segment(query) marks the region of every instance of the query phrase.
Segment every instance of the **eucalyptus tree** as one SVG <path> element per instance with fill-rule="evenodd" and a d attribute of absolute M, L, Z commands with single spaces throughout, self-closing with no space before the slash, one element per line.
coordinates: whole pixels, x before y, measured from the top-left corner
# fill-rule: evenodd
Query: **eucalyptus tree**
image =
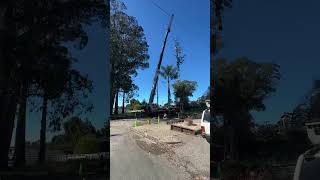
<path fill-rule="evenodd" d="M 144 69 L 149 67 L 148 61 L 149 57 L 148 52 L 148 45 L 145 37 L 143 28 L 139 25 L 135 17 L 130 16 L 126 14 L 126 7 L 124 3 L 118 0 L 111 0 L 110 27 L 110 53 L 111 75 L 111 105 L 110 107 L 112 112 L 114 101 L 118 99 L 118 95 L 121 88 L 125 82 L 120 80 L 124 77 L 132 76 L 131 77 L 137 76 L 138 69 Z"/>

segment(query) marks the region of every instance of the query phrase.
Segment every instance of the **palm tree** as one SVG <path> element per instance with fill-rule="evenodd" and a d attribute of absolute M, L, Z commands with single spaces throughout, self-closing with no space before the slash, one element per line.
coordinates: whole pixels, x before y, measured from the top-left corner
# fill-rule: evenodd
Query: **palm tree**
<path fill-rule="evenodd" d="M 178 77 L 178 69 L 175 67 L 171 65 L 166 65 L 168 66 L 163 66 L 161 67 L 160 76 L 161 76 L 165 79 L 167 80 L 168 86 L 168 107 L 170 106 L 171 102 L 170 95 L 171 97 L 170 88 L 170 80 L 177 79 Z"/>

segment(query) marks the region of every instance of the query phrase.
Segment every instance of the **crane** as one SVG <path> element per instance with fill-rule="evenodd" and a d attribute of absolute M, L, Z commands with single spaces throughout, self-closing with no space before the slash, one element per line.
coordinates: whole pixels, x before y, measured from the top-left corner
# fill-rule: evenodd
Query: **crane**
<path fill-rule="evenodd" d="M 168 36 L 170 32 L 172 23 L 174 17 L 173 13 L 170 18 L 170 21 L 167 30 L 164 42 L 162 48 L 160 56 L 158 63 L 158 65 L 155 74 L 152 87 L 150 96 L 149 101 L 149 110 L 153 110 L 152 106 L 153 104 L 155 93 L 158 81 L 160 69 L 162 62 L 163 57 L 166 44 Z"/>

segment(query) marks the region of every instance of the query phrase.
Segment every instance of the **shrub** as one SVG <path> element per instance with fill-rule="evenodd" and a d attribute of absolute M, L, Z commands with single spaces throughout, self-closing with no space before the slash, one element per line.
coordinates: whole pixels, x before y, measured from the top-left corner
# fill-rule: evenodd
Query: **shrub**
<path fill-rule="evenodd" d="M 74 152 L 76 154 L 85 154 L 96 153 L 100 151 L 100 143 L 98 139 L 93 135 L 86 135 L 81 137 L 75 147 Z"/>

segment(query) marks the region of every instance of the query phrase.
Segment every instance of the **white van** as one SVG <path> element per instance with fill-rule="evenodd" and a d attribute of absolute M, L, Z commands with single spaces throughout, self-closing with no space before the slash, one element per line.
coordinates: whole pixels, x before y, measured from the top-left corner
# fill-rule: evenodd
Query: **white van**
<path fill-rule="evenodd" d="M 203 137 L 207 139 L 208 142 L 210 142 L 210 100 L 206 100 L 206 104 L 208 108 L 207 109 L 203 111 L 201 121 L 201 132 Z"/>

